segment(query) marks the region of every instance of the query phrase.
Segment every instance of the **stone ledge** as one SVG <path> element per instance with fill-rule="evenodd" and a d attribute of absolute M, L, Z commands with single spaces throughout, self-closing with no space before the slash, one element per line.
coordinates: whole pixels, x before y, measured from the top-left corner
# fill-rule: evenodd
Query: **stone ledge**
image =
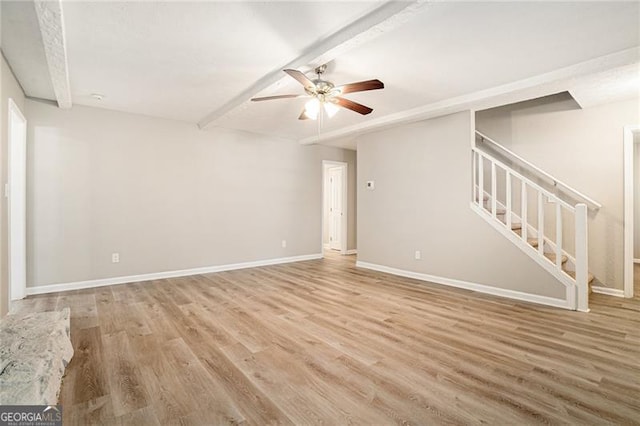
<path fill-rule="evenodd" d="M 66 308 L 61 311 L 8 315 L 0 321 L 0 405 L 23 405 L 30 404 L 53 405 L 57 404 L 58 395 L 63 374 L 74 353 L 70 338 L 70 309 Z"/>

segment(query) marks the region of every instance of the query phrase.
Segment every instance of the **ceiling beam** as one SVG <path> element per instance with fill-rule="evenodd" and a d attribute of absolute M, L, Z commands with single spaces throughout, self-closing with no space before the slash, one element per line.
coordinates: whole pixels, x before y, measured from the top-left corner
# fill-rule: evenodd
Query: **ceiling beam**
<path fill-rule="evenodd" d="M 71 108 L 72 104 L 66 46 L 64 23 L 61 0 L 47 0 L 45 1 L 35 1 L 34 4 L 44 48 L 47 63 L 52 85 L 59 108 Z"/>
<path fill-rule="evenodd" d="M 245 109 L 252 98 L 258 93 L 273 85 L 280 84 L 287 78 L 282 69 L 299 69 L 303 71 L 307 71 L 332 60 L 349 50 L 371 40 L 379 35 L 405 23 L 416 13 L 428 4 L 423 0 L 411 1 L 388 1 L 368 14 L 349 24 L 327 38 L 322 40 L 308 48 L 305 52 L 290 62 L 276 68 L 257 81 L 251 86 L 220 108 L 210 113 L 198 122 L 198 126 L 202 129 L 214 124 L 219 119 L 228 114 Z"/>
<path fill-rule="evenodd" d="M 533 99 L 565 91 L 571 92 L 582 77 L 612 69 L 637 64 L 640 60 L 640 48 L 633 48 L 569 66 L 537 76 L 452 98 L 403 111 L 368 120 L 361 123 L 299 140 L 300 144 L 307 145 L 343 138 L 351 137 L 380 129 L 428 119 L 468 110 L 481 110 Z"/>

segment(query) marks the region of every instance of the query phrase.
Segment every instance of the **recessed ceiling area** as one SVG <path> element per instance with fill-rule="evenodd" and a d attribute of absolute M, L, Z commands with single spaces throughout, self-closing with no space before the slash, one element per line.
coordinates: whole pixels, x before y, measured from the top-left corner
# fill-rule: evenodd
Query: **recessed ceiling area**
<path fill-rule="evenodd" d="M 422 3 L 406 2 L 402 21 L 389 14 L 387 22 L 364 36 L 355 32 L 338 50 L 323 53 L 329 64 L 324 78 L 338 85 L 376 78 L 385 82 L 384 90 L 348 94 L 347 98 L 374 108 L 367 117 L 342 108 L 336 116 L 323 122 L 297 120 L 306 99 L 290 99 L 251 103 L 249 97 L 304 93 L 302 85 L 282 74 L 282 80 L 259 87 L 233 108 L 225 108 L 296 58 L 303 58 L 333 35 L 374 14 L 387 2 L 62 2 L 72 103 L 203 124 L 204 117 L 220 112 L 208 125 L 300 140 L 364 124 L 405 111 L 523 80 L 640 46 L 640 4 L 636 2 L 449 2 Z M 32 2 L 2 2 L 2 49 L 28 96 L 54 100 Z M 580 87 L 589 88 L 589 104 L 611 95 L 595 89 L 599 80 L 593 78 Z M 631 67 L 625 72 L 608 72 L 607 85 L 621 91 L 616 79 L 634 74 Z M 305 63 L 297 67 L 309 72 L 313 64 Z M 96 93 L 105 95 L 101 101 L 91 95 Z M 342 146 L 355 148 L 351 141 Z"/>

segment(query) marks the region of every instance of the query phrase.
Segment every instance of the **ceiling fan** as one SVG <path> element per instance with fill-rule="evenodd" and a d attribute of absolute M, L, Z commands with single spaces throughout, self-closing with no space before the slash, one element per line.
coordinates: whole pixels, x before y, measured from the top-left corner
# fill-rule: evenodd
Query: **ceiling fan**
<path fill-rule="evenodd" d="M 305 107 L 298 119 L 302 120 L 309 119 L 316 120 L 322 107 L 330 118 L 338 111 L 340 107 L 351 110 L 363 115 L 371 113 L 374 109 L 342 97 L 342 95 L 349 93 L 373 90 L 384 89 L 384 83 L 376 79 L 352 83 L 339 86 L 335 86 L 332 82 L 322 79 L 322 75 L 326 70 L 326 64 L 315 68 L 317 79 L 311 80 L 303 73 L 297 70 L 291 69 L 286 69 L 283 71 L 292 77 L 304 86 L 306 95 L 281 95 L 253 98 L 250 101 L 261 101 L 291 98 L 306 98 L 311 97 L 312 99 L 305 104 Z"/>

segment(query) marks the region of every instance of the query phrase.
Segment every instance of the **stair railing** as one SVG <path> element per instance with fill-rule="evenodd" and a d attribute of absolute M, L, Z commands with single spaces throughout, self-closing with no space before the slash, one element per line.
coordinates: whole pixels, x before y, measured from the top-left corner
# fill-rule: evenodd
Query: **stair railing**
<path fill-rule="evenodd" d="M 581 311 L 588 311 L 588 261 L 587 220 L 588 208 L 585 203 L 571 204 L 567 202 L 492 156 L 476 148 L 472 148 L 472 173 L 473 177 L 472 204 L 476 206 L 476 210 L 492 221 L 515 235 L 512 230 L 515 219 L 519 219 L 521 226 L 520 238 L 531 255 L 539 255 L 538 262 L 552 268 L 554 275 L 573 287 L 573 293 L 567 292 L 568 302 L 572 308 Z M 575 278 L 567 274 L 563 268 L 563 256 L 567 250 L 563 240 L 563 211 L 574 217 L 575 253 Z M 545 202 L 555 203 L 555 238 L 545 238 Z M 535 199 L 537 214 L 536 220 L 529 220 L 528 214 L 530 206 L 529 199 L 530 195 Z M 549 242 L 554 254 L 554 261 L 545 256 L 545 241 Z M 504 188 L 505 197 L 503 202 L 498 200 L 498 185 Z M 537 239 L 537 249 L 529 243 L 529 232 Z M 514 191 L 519 195 L 520 206 L 514 206 Z M 519 218 L 513 209 L 517 207 L 521 208 Z M 485 195 L 490 204 L 489 208 L 484 206 Z M 499 204 L 504 206 L 504 211 L 499 211 Z M 499 179 L 498 174 L 505 176 Z M 497 216 L 505 216 L 503 220 Z"/>
<path fill-rule="evenodd" d="M 565 193 L 575 200 L 585 204 L 590 208 L 594 210 L 599 210 L 602 206 L 601 204 L 582 193 L 541 169 L 512 151 L 477 130 L 474 132 L 481 142 L 488 143 L 491 147 L 498 150 L 503 155 L 522 166 L 559 190 Z"/>

